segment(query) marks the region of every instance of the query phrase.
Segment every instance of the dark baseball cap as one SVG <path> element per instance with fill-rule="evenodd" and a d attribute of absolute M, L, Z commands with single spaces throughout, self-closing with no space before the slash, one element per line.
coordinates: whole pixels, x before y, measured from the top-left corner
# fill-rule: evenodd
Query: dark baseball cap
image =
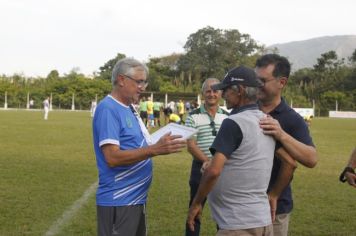
<path fill-rule="evenodd" d="M 214 90 L 222 90 L 230 86 L 235 85 L 243 85 L 249 87 L 259 87 L 263 86 L 263 82 L 258 79 L 256 74 L 254 70 L 250 68 L 244 66 L 240 66 L 230 70 L 225 76 L 222 82 L 217 84 L 212 85 L 211 88 Z"/>

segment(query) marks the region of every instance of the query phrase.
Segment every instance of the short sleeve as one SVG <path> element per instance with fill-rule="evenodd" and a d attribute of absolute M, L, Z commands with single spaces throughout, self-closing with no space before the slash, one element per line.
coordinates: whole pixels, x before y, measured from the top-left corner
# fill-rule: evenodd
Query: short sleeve
<path fill-rule="evenodd" d="M 212 145 L 209 150 L 213 156 L 215 152 L 219 152 L 225 155 L 225 157 L 229 158 L 234 151 L 239 147 L 242 141 L 243 135 L 240 127 L 237 123 L 230 119 L 225 119 L 222 124 L 216 137 Z"/>
<path fill-rule="evenodd" d="M 314 144 L 310 135 L 308 127 L 306 123 L 302 117 L 297 114 L 295 114 L 293 119 L 291 119 L 293 122 L 289 121 L 289 127 L 287 131 L 292 137 L 301 142 L 305 144 L 310 146 L 314 146 Z"/>
<path fill-rule="evenodd" d="M 100 113 L 95 121 L 94 125 L 97 131 L 98 138 L 99 144 L 100 147 L 106 144 L 111 144 L 120 145 L 120 124 L 118 118 L 116 118 L 112 111 L 108 109 L 102 109 Z"/>
<path fill-rule="evenodd" d="M 185 126 L 193 128 L 196 128 L 196 125 L 194 120 L 192 116 L 190 115 L 188 115 L 185 122 Z M 197 134 L 193 135 L 191 139 L 195 139 L 197 138 Z"/>

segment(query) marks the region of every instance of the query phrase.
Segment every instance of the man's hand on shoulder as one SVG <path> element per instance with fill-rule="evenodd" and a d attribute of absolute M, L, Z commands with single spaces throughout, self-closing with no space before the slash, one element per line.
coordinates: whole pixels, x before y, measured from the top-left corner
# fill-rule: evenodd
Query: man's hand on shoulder
<path fill-rule="evenodd" d="M 267 117 L 261 119 L 259 123 L 261 128 L 262 128 L 264 134 L 270 135 L 274 137 L 275 139 L 279 141 L 282 137 L 284 133 L 283 129 L 281 128 L 280 124 L 277 120 L 273 118 L 269 115 L 267 115 Z"/>

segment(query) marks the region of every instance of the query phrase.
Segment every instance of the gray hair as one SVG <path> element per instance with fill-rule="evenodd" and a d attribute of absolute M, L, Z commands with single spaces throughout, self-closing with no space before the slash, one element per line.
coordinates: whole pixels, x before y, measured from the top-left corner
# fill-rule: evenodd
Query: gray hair
<path fill-rule="evenodd" d="M 208 82 L 211 82 L 209 81 L 219 83 L 220 81 L 218 79 L 214 78 L 209 78 L 205 80 L 202 85 L 201 91 L 204 92 L 206 89 Z"/>
<path fill-rule="evenodd" d="M 258 88 L 256 87 L 246 87 L 245 92 L 246 90 L 246 97 L 251 101 L 256 101 L 257 99 Z"/>
<path fill-rule="evenodd" d="M 251 87 L 243 86 L 245 90 L 245 94 L 246 98 L 250 101 L 257 101 L 257 96 L 258 88 L 256 87 Z M 234 85 L 230 87 L 232 88 L 232 89 L 236 91 L 239 91 L 239 89 L 238 85 Z"/>
<path fill-rule="evenodd" d="M 145 71 L 146 76 L 148 76 L 149 71 L 146 65 L 133 58 L 123 58 L 116 63 L 112 71 L 112 75 L 111 80 L 113 86 L 115 85 L 117 77 L 121 74 L 124 75 L 133 76 L 134 71 L 137 70 L 141 70 Z"/>

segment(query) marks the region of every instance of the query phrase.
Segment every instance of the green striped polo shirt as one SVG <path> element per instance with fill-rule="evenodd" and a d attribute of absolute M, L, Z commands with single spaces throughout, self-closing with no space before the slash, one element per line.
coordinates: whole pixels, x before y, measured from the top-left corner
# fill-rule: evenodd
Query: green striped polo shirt
<path fill-rule="evenodd" d="M 207 157 L 211 158 L 212 156 L 209 149 L 215 138 L 213 135 L 213 131 L 214 127 L 210 124 L 213 120 L 215 124 L 215 130 L 218 131 L 220 127 L 223 120 L 228 116 L 227 112 L 219 107 L 217 112 L 215 115 L 214 119 L 208 114 L 203 104 L 200 108 L 195 109 L 187 116 L 185 125 L 194 128 L 198 130 L 197 134 L 192 137 L 197 140 L 197 144 L 200 149 Z"/>

